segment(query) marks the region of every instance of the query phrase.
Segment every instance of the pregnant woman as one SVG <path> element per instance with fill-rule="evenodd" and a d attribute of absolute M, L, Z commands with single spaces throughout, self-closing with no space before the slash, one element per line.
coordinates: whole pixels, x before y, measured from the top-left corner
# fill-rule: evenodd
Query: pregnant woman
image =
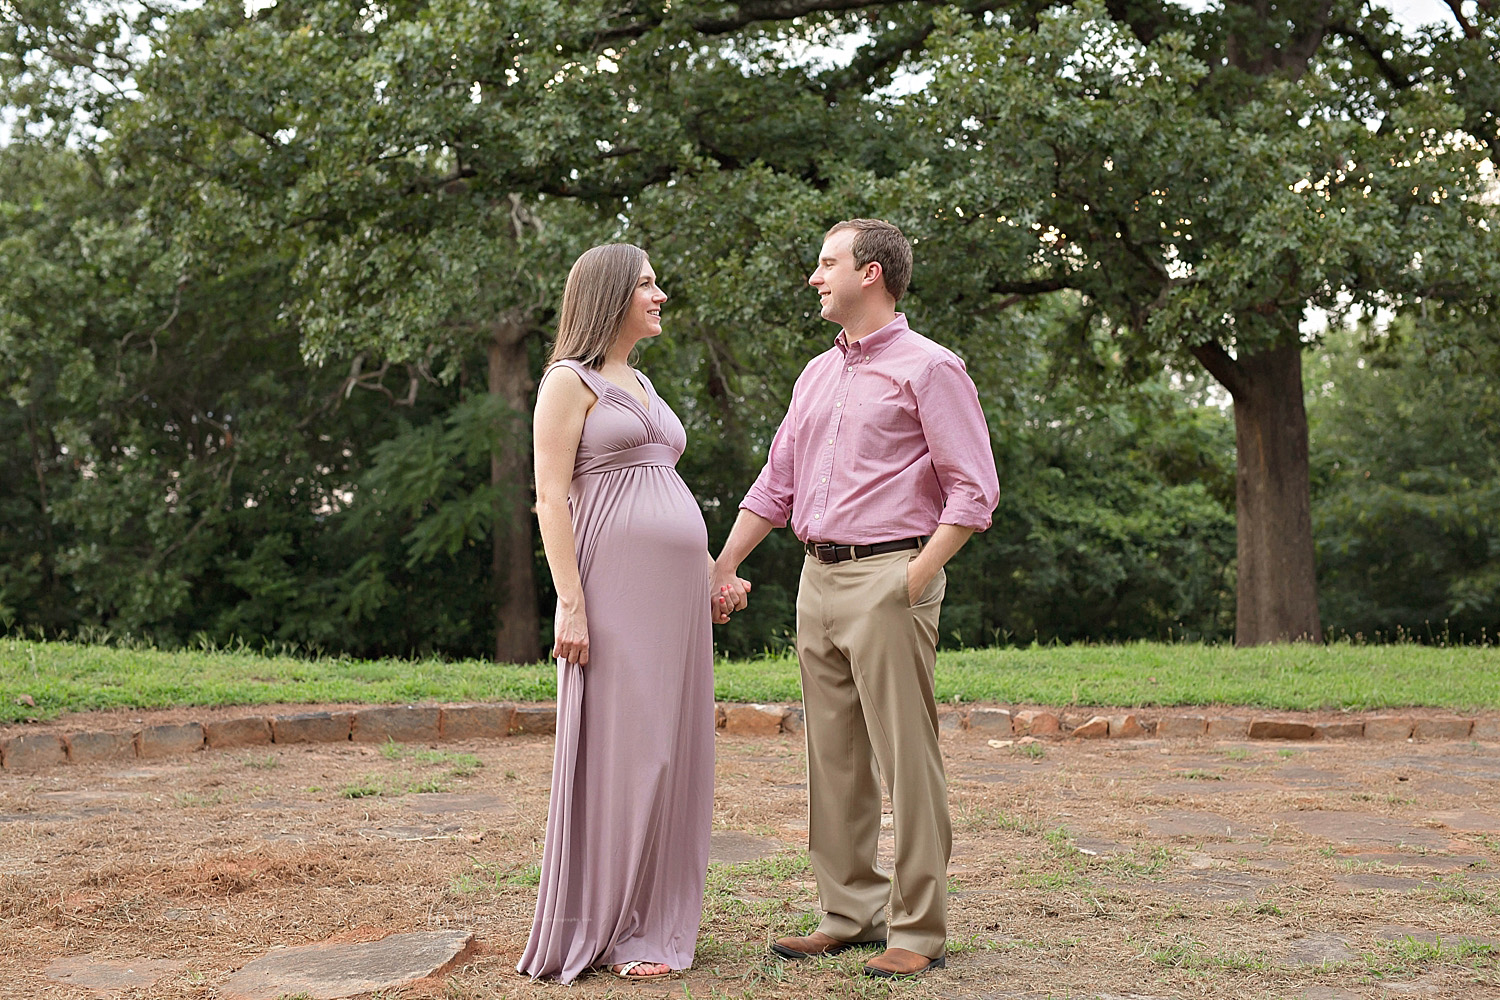
<path fill-rule="evenodd" d="M 556 746 L 538 902 L 519 973 L 569 982 L 594 966 L 629 979 L 661 977 L 691 966 L 700 920 L 711 824 L 713 769 L 712 617 L 710 612 L 708 539 L 699 506 L 674 467 L 687 442 L 681 422 L 629 361 L 638 342 L 660 334 L 663 294 L 644 250 L 614 243 L 587 250 L 569 272 L 560 310 L 558 336 L 537 396 L 534 430 L 538 521 L 558 600 L 554 651 L 559 671 Z"/>

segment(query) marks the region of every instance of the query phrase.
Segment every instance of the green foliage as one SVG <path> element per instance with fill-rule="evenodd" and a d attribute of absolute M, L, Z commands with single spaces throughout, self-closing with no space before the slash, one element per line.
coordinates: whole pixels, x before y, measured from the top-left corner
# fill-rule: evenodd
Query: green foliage
<path fill-rule="evenodd" d="M 1496 16 L 1475 10 L 1468 28 L 1398 37 L 1379 8 L 1339 5 L 1332 19 L 1295 9 L 1269 22 L 1238 1 L 1193 11 L 1174 5 L 825 4 L 620 6 L 598 0 L 399 4 L 369 10 L 327 0 L 275 4 L 248 15 L 239 0 L 173 5 L 45 0 L 17 6 L 0 33 L 0 102 L 17 113 L 21 140 L 0 149 L 0 625 L 60 634 L 98 627 L 164 644 L 282 643 L 359 655 L 484 653 L 499 590 L 487 541 L 499 524 L 532 525 L 522 486 L 528 398 L 566 266 L 588 244 L 622 237 L 648 246 L 668 292 L 667 333 L 642 362 L 690 430 L 682 469 L 719 543 L 758 467 L 801 365 L 832 340 L 804 283 L 823 226 L 854 214 L 891 217 L 917 241 L 912 324 L 965 356 L 985 404 L 1005 488 L 995 524 L 952 565 L 943 643 L 1228 635 L 1233 556 L 1228 418 L 1204 398 L 1198 363 L 1222 380 L 1230 356 L 1295 339 L 1305 305 L 1423 312 L 1420 340 L 1439 366 L 1492 344 L 1500 267 L 1482 163 L 1500 135 Z M 1493 623 L 1493 555 L 1464 557 L 1455 540 L 1480 541 L 1493 506 L 1479 450 L 1420 467 L 1418 446 L 1378 496 L 1339 470 L 1318 481 L 1329 620 L 1360 632 L 1433 618 Z M 754 555 L 754 608 L 718 634 L 731 654 L 783 649 L 790 639 L 799 553 L 783 531 Z M 1369 566 L 1373 581 L 1434 580 L 1398 593 L 1359 590 Z M 1331 444 L 1361 462 L 1330 418 Z M 492 485 L 490 459 L 512 471 Z"/>
<path fill-rule="evenodd" d="M 1397 324 L 1383 335 L 1365 340 L 1348 333 L 1331 337 L 1328 351 L 1309 375 L 1314 448 L 1314 513 L 1326 620 L 1332 628 L 1349 635 L 1391 636 L 1402 632 L 1425 640 L 1476 641 L 1495 634 L 1500 618 L 1500 394 L 1488 365 L 1468 355 L 1446 363 L 1434 361 L 1411 324 Z"/>

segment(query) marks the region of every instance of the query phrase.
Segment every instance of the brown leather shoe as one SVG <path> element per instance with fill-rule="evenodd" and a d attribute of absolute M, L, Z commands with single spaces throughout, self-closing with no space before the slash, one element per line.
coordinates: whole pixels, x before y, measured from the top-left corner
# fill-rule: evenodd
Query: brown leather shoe
<path fill-rule="evenodd" d="M 862 967 L 862 974 L 870 977 L 892 979 L 916 977 L 931 970 L 945 968 L 946 956 L 940 956 L 930 959 L 926 956 L 902 948 L 889 948 L 880 955 L 871 960 Z"/>
<path fill-rule="evenodd" d="M 787 937 L 779 939 L 770 946 L 772 953 L 785 959 L 798 960 L 815 957 L 836 955 L 852 949 L 861 948 L 883 947 L 887 944 L 885 939 L 857 942 L 843 942 L 819 931 L 805 937 Z"/>

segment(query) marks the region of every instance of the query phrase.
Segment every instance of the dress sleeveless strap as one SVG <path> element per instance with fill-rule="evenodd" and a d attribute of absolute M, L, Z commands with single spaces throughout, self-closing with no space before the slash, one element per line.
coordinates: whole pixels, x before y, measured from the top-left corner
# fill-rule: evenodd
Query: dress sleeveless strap
<path fill-rule="evenodd" d="M 575 372 L 584 382 L 586 386 L 598 396 L 603 395 L 603 386 L 610 384 L 596 371 L 573 359 L 562 359 L 548 365 L 540 381 L 544 381 L 552 372 L 561 367 L 565 367 Z"/>
<path fill-rule="evenodd" d="M 669 445 L 653 442 L 599 455 L 579 464 L 574 470 L 574 479 L 586 475 L 617 471 L 627 468 L 646 466 L 661 466 L 674 467 L 679 454 Z"/>

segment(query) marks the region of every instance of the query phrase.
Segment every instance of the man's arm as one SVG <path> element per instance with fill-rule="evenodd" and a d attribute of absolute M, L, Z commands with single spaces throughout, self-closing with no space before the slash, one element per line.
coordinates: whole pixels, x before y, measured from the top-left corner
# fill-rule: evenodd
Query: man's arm
<path fill-rule="evenodd" d="M 920 553 L 909 562 L 907 568 L 907 579 L 909 603 L 914 604 L 940 569 L 960 550 L 974 532 L 973 528 L 950 524 L 940 524 Z"/>
<path fill-rule="evenodd" d="M 740 564 L 777 525 L 771 521 L 745 508 L 741 508 L 731 532 L 715 562 L 711 583 L 711 594 L 727 597 L 727 611 L 742 610 L 747 604 L 751 584 L 737 575 Z"/>
<path fill-rule="evenodd" d="M 976 532 L 988 528 L 998 499 L 998 483 L 988 430 L 974 385 L 960 363 L 934 365 L 917 385 L 919 413 L 932 462 L 946 500 L 938 527 L 924 548 L 908 565 L 908 590 L 911 603 L 915 603 L 933 578 Z M 927 414 L 941 414 L 941 419 L 926 420 Z"/>

